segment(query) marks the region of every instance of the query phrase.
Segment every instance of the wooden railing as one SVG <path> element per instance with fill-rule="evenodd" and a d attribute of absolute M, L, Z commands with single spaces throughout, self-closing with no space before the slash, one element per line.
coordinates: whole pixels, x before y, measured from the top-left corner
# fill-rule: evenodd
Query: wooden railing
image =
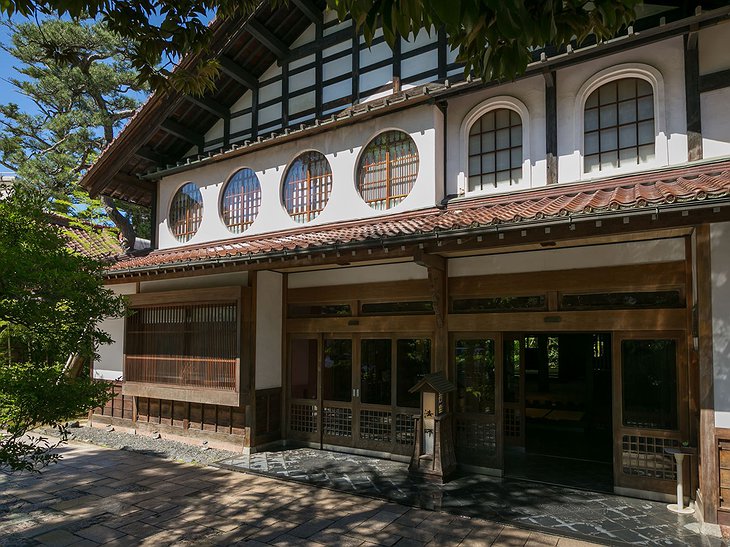
<path fill-rule="evenodd" d="M 199 358 L 180 356 L 139 355 L 126 355 L 125 360 L 124 375 L 125 381 L 181 387 L 192 387 L 222 390 L 235 391 L 237 382 L 238 359 L 205 357 Z"/>

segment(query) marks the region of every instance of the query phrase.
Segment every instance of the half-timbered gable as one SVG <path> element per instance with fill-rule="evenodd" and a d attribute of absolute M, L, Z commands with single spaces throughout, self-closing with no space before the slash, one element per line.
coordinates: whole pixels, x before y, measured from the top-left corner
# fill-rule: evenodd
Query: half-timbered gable
<path fill-rule="evenodd" d="M 89 190 L 150 206 L 156 216 L 154 250 L 125 258 L 107 269 L 107 283 L 128 297 L 134 315 L 105 323 L 116 343 L 102 350 L 95 375 L 119 382 L 118 396 L 92 419 L 194 440 L 203 438 L 248 452 L 287 441 L 406 459 L 423 440 L 420 399 L 409 390 L 427 373 L 440 372 L 456 389 L 443 395 L 444 425 L 462 469 L 529 478 L 536 458 L 549 458 L 575 475 L 549 478 L 563 484 L 584 480 L 565 458 L 580 458 L 600 488 L 640 497 L 670 499 L 678 478 L 708 524 L 730 524 L 726 454 L 730 443 L 727 264 L 730 241 L 730 96 L 730 8 L 696 12 L 654 2 L 644 3 L 635 24 L 607 42 L 537 50 L 525 74 L 510 82 L 485 82 L 465 75 L 443 32 L 435 28 L 398 41 L 392 51 L 380 34 L 367 46 L 348 20 L 340 22 L 316 0 L 295 0 L 272 9 L 266 2 L 247 20 L 214 22 L 210 54 L 222 67 L 214 89 L 202 97 L 185 97 L 168 90 L 155 93 L 84 177 Z M 692 454 L 679 471 L 673 454 L 684 451 Z"/>

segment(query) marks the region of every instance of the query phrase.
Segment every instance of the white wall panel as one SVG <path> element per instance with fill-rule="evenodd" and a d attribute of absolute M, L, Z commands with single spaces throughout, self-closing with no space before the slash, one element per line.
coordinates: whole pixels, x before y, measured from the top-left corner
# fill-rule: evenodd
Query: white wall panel
<path fill-rule="evenodd" d="M 300 288 L 355 284 L 407 280 L 427 279 L 427 269 L 412 262 L 393 264 L 384 264 L 372 266 L 345 267 L 334 269 L 294 273 L 288 275 L 288 288 Z"/>
<path fill-rule="evenodd" d="M 705 159 L 730 155 L 730 111 L 728 107 L 730 103 L 730 87 L 701 94 L 702 131 L 703 145 L 703 156 Z"/>
<path fill-rule="evenodd" d="M 456 277 L 475 275 L 503 274 L 614 266 L 683 260 L 685 250 L 683 238 L 671 239 L 559 249 L 522 252 L 517 253 L 468 257 L 448 260 L 449 276 Z"/>
<path fill-rule="evenodd" d="M 282 339 L 283 319 L 282 315 L 283 297 L 282 275 L 274 272 L 260 271 L 257 275 L 256 286 L 256 328 L 255 389 L 262 389 L 278 387 L 282 387 Z"/>
<path fill-rule="evenodd" d="M 728 69 L 730 68 L 730 55 L 727 54 L 730 47 L 730 23 L 725 23 L 710 27 L 701 30 L 699 36 L 699 67 L 701 75 Z"/>
<path fill-rule="evenodd" d="M 93 367 L 93 374 L 94 378 L 109 380 L 114 380 L 121 379 L 123 372 L 123 361 L 125 326 L 125 317 L 119 318 L 108 318 L 102 321 L 99 326 L 101 330 L 109 334 L 113 341 L 111 344 L 105 344 L 100 346 L 97 350 L 98 357 L 95 361 Z M 129 284 L 115 285 L 107 287 L 116 294 L 121 295 L 127 295 L 136 293 L 136 284 Z"/>

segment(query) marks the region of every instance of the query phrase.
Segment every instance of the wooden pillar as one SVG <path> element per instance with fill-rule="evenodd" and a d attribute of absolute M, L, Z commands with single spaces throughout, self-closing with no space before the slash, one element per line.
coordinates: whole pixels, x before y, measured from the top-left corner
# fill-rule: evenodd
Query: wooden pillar
<path fill-rule="evenodd" d="M 546 150 L 547 172 L 547 184 L 554 184 L 558 182 L 558 148 L 557 125 L 557 106 L 556 71 L 544 72 L 545 87 L 546 127 Z"/>
<path fill-rule="evenodd" d="M 688 149 L 688 161 L 702 160 L 703 154 L 701 119 L 700 86 L 698 39 L 698 31 L 690 32 L 684 36 L 684 58 L 685 80 L 686 114 Z"/>
<path fill-rule="evenodd" d="M 711 255 L 710 224 L 702 224 L 695 229 L 696 249 L 698 340 L 700 425 L 699 432 L 700 488 L 704 522 L 712 524 L 717 524 L 717 511 L 719 504 L 719 475 L 718 450 L 715 438 L 713 347 L 711 287 Z"/>
<path fill-rule="evenodd" d="M 435 365 L 434 372 L 443 372 L 446 377 L 450 376 L 448 363 L 449 359 L 447 313 L 448 295 L 447 297 L 448 284 L 447 261 L 443 256 L 427 254 L 419 251 L 414 257 L 416 263 L 427 268 L 436 325 L 434 336 L 433 352 Z"/>

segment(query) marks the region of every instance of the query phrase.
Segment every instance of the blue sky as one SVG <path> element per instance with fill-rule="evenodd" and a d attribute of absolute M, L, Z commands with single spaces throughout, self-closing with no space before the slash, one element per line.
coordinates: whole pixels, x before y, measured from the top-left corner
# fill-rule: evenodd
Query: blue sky
<path fill-rule="evenodd" d="M 13 86 L 9 84 L 7 80 L 14 77 L 18 78 L 19 74 L 14 70 L 15 59 L 4 50 L 0 50 L 0 103 L 16 102 L 21 108 L 32 107 L 32 102 L 17 92 Z M 4 25 L 0 25 L 0 43 L 4 45 L 10 44 L 10 35 L 9 31 Z"/>

